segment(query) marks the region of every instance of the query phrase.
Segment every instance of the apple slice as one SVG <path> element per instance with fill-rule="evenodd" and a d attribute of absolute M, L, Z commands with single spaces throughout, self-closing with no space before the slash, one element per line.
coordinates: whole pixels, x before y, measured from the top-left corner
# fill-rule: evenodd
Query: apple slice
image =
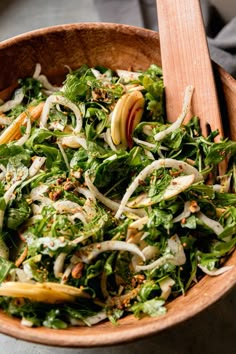
<path fill-rule="evenodd" d="M 76 297 L 84 297 L 88 298 L 90 294 L 88 294 L 81 289 L 63 284 L 55 283 L 51 282 L 39 283 L 33 283 L 15 282 L 11 281 L 2 283 L 0 287 L 0 296 L 20 297 L 27 298 L 33 301 L 40 302 L 48 303 L 73 302 L 75 301 Z"/>
<path fill-rule="evenodd" d="M 126 95 L 127 97 L 124 103 L 121 116 L 120 125 L 120 130 L 121 142 L 123 147 L 127 147 L 128 145 L 127 139 L 126 136 L 127 135 L 126 132 L 127 121 L 128 121 L 133 108 L 138 100 L 143 97 L 141 93 L 138 91 L 134 91 L 130 93 L 127 93 Z"/>
<path fill-rule="evenodd" d="M 132 136 L 133 132 L 135 128 L 141 120 L 143 114 L 145 101 L 142 95 L 136 102 L 132 108 L 128 118 L 126 121 L 126 140 L 129 148 L 132 148 L 133 143 Z"/>
<path fill-rule="evenodd" d="M 111 117 L 111 136 L 113 141 L 115 145 L 119 145 L 121 141 L 120 130 L 120 125 L 121 117 L 123 106 L 127 98 L 127 96 L 126 94 L 122 96 L 117 102 Z"/>
<path fill-rule="evenodd" d="M 126 94 L 121 97 L 118 101 L 112 114 L 111 121 L 111 133 L 112 139 L 115 145 L 120 145 L 125 148 L 129 145 L 132 147 L 132 138 L 130 137 L 135 127 L 141 119 L 144 105 L 145 101 L 143 96 L 140 91 L 133 91 Z M 128 145 L 128 139 L 129 138 L 130 142 Z M 130 133 L 127 132 L 128 129 Z"/>

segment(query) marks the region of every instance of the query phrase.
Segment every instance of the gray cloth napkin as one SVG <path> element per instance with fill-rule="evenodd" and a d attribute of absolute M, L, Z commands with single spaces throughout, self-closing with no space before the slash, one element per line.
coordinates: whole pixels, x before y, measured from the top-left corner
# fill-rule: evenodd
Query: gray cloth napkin
<path fill-rule="evenodd" d="M 201 0 L 202 7 L 202 11 L 205 24 L 209 47 L 210 54 L 213 60 L 225 69 L 229 73 L 236 78 L 236 16 L 226 24 L 215 7 L 206 0 Z"/>

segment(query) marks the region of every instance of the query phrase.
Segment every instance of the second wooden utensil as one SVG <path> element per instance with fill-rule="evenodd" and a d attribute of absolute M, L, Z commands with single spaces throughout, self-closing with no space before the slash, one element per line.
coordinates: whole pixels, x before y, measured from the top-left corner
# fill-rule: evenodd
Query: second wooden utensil
<path fill-rule="evenodd" d="M 183 102 L 183 96 L 187 85 L 194 85 L 194 91 L 191 108 L 191 113 L 199 117 L 202 130 L 204 135 L 206 135 L 210 127 L 212 131 L 218 129 L 220 133 L 219 137 L 223 135 L 223 131 L 220 111 L 218 101 L 211 60 L 209 54 L 207 42 L 199 0 L 157 0 L 158 25 L 160 34 L 162 65 L 163 71 L 166 97 L 167 121 L 174 122 L 181 111 Z"/>

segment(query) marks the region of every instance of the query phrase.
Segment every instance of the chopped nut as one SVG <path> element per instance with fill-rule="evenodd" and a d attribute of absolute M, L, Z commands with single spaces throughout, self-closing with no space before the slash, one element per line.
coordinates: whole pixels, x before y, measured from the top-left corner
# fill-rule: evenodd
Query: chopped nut
<path fill-rule="evenodd" d="M 196 201 L 194 201 L 194 200 L 190 202 L 190 206 L 189 209 L 191 213 L 195 213 L 195 212 L 199 211 L 199 207 Z"/>
<path fill-rule="evenodd" d="M 58 200 L 61 196 L 62 195 L 62 191 L 60 190 L 56 190 L 58 191 L 51 191 L 49 194 L 49 198 L 54 201 Z"/>
<path fill-rule="evenodd" d="M 73 278 L 77 279 L 81 278 L 82 274 L 82 271 L 84 266 L 82 262 L 80 262 L 76 264 L 73 268 L 71 274 Z"/>

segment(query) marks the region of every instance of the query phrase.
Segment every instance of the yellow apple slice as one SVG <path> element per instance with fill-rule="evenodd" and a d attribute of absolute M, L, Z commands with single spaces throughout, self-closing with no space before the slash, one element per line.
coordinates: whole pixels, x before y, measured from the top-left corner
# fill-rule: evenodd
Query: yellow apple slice
<path fill-rule="evenodd" d="M 123 107 L 124 104 L 127 98 L 127 96 L 126 94 L 122 96 L 117 102 L 113 112 L 112 111 L 111 124 L 111 135 L 113 142 L 115 145 L 119 145 L 121 141 L 120 130 L 120 124 Z"/>
<path fill-rule="evenodd" d="M 127 128 L 128 122 L 130 118 L 130 115 L 132 111 L 134 106 L 135 106 L 137 101 L 143 98 L 142 93 L 139 91 L 134 91 L 130 93 L 127 93 L 126 95 L 127 97 L 123 105 L 120 122 L 120 134 L 121 142 L 123 147 L 127 147 L 128 146 L 127 137 Z"/>
<path fill-rule="evenodd" d="M 74 302 L 76 297 L 85 297 L 90 296 L 82 290 L 74 287 L 61 284 L 48 282 L 42 283 L 35 283 L 13 282 L 3 282 L 0 287 L 0 296 L 20 297 L 29 299 L 36 302 L 52 303 L 69 302 Z"/>
<path fill-rule="evenodd" d="M 145 101 L 143 96 L 140 91 L 133 91 L 126 94 L 121 97 L 116 104 L 115 108 L 112 114 L 111 121 L 111 136 L 114 144 L 119 145 L 121 144 L 124 148 L 131 144 L 132 147 L 132 138 L 130 137 L 135 127 L 141 119 L 143 113 L 143 109 Z M 128 136 L 129 138 L 130 144 L 128 144 Z"/>
<path fill-rule="evenodd" d="M 145 101 L 143 96 L 138 99 L 134 105 L 126 122 L 126 137 L 127 145 L 131 148 L 133 143 L 132 136 L 134 130 L 141 120 L 143 114 L 145 102 Z"/>

